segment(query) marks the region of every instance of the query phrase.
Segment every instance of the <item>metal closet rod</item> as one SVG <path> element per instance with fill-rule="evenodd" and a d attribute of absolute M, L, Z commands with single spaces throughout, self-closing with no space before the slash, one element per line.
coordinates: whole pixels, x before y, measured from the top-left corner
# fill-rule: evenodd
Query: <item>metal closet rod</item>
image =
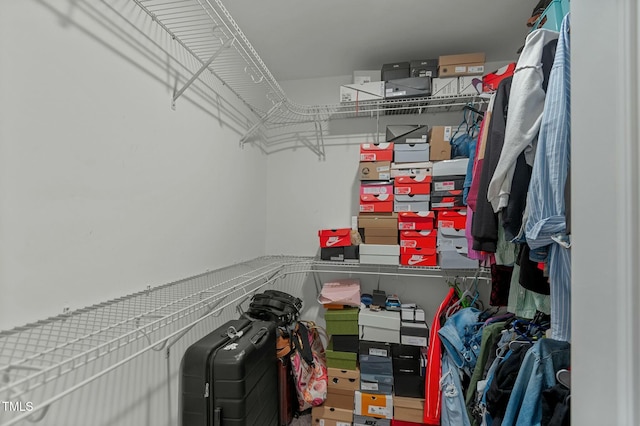
<path fill-rule="evenodd" d="M 405 273 L 366 271 L 340 270 L 314 269 L 307 269 L 309 270 L 304 270 L 288 272 L 283 272 L 283 277 L 289 275 L 301 273 L 329 273 L 346 274 L 369 275 L 377 275 L 399 277 L 430 278 L 467 278 L 480 279 L 490 281 L 490 277 L 471 275 L 458 275 L 414 273 Z M 483 271 L 482 273 L 487 273 Z"/>
<path fill-rule="evenodd" d="M 110 366 L 69 388 L 61 392 L 45 401 L 31 411 L 23 414 L 5 423 L 2 423 L 0 426 L 9 426 L 26 419 L 36 413 L 42 410 L 48 410 L 49 406 L 53 403 L 87 385 L 110 372 L 118 368 L 162 344 L 164 344 L 174 337 L 178 336 L 182 337 L 187 332 L 196 325 L 205 319 L 210 317 L 242 299 L 245 298 L 248 293 L 252 293 L 282 277 L 278 275 L 268 280 L 251 290 L 218 307 L 189 324 L 149 345 L 135 353 Z M 173 344 L 178 340 L 175 340 L 171 343 Z"/>

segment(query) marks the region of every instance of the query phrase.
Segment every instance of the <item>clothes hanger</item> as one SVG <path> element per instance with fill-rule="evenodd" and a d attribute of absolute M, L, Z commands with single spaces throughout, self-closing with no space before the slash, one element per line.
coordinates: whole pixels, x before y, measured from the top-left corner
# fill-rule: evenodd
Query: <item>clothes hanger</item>
<path fill-rule="evenodd" d="M 568 389 L 571 389 L 571 371 L 567 369 L 562 369 L 556 372 L 556 378 L 558 382 Z"/>

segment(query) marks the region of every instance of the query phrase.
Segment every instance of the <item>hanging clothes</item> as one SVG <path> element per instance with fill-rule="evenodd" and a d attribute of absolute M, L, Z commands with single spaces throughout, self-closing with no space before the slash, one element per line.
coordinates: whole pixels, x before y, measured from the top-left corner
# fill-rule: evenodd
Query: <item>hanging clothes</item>
<path fill-rule="evenodd" d="M 509 116 L 505 129 L 504 145 L 499 160 L 489 184 L 487 194 L 488 201 L 492 204 L 493 211 L 497 211 L 507 207 L 517 158 L 524 150 L 527 164 L 533 164 L 536 147 L 536 139 L 540 126 L 544 107 L 545 95 L 543 88 L 542 54 L 547 43 L 558 38 L 559 33 L 543 29 L 539 29 L 532 32 L 527 36 L 524 48 L 519 59 L 514 73 L 508 108 Z"/>
<path fill-rule="evenodd" d="M 428 425 L 440 425 L 441 415 L 441 390 L 440 386 L 441 370 L 442 345 L 438 333 L 444 321 L 444 316 L 448 309 L 456 300 L 455 288 L 450 288 L 449 291 L 439 307 L 434 317 L 430 331 L 425 382 L 425 402 L 423 416 L 423 422 Z"/>
<path fill-rule="evenodd" d="M 528 206 L 528 216 L 525 228 L 527 242 L 532 250 L 530 257 L 533 261 L 541 262 L 546 260 L 535 250 L 548 249 L 548 263 L 551 299 L 552 338 L 567 341 L 571 340 L 571 326 L 570 322 L 571 310 L 571 293 L 570 288 L 571 276 L 570 241 L 566 231 L 565 189 L 570 161 L 570 41 L 569 33 L 570 16 L 563 18 L 554 64 L 551 73 L 539 140 L 527 202 Z"/>
<path fill-rule="evenodd" d="M 501 81 L 496 92 L 492 116 L 485 144 L 482 167 L 478 181 L 476 205 L 474 211 L 471 231 L 474 240 L 473 245 L 473 250 L 495 253 L 498 233 L 498 219 L 487 199 L 487 193 L 488 185 L 498 162 L 504 141 L 504 131 L 507 118 L 507 110 L 513 77 L 508 77 Z"/>
<path fill-rule="evenodd" d="M 570 366 L 570 343 L 544 338 L 538 341 L 528 350 L 520 368 L 510 396 L 502 422 L 502 426 L 535 426 L 541 424 L 542 414 L 542 391 L 556 385 L 556 372 Z"/>

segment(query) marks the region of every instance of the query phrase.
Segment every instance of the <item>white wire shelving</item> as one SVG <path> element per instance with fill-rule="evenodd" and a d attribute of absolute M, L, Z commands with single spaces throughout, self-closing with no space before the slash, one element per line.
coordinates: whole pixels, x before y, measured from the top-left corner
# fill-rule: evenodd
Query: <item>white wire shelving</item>
<path fill-rule="evenodd" d="M 324 158 L 324 138 L 327 132 L 327 124 L 330 120 L 359 117 L 378 117 L 382 115 L 419 114 L 430 112 L 457 111 L 470 104 L 476 105 L 485 103 L 486 99 L 477 95 L 469 95 L 382 100 L 326 105 L 302 105 L 292 101 L 287 95 L 220 0 L 134 0 L 135 4 L 187 51 L 200 64 L 200 68 L 173 93 L 174 103 L 205 70 L 212 73 L 254 113 L 256 118 L 240 139 L 241 146 L 253 142 L 258 142 L 268 154 L 274 146 L 293 139 L 305 145 L 320 157 Z"/>
<path fill-rule="evenodd" d="M 218 315 L 226 308 L 241 310 L 240 306 L 249 300 L 252 294 L 269 285 L 288 281 L 290 286 L 301 287 L 309 276 L 313 276 L 319 290 L 319 276 L 325 273 L 390 275 L 400 277 L 427 277 L 480 276 L 486 278 L 486 269 L 455 271 L 445 271 L 435 268 L 352 264 L 322 261 L 309 257 L 265 256 L 168 284 L 156 287 L 9 330 L 0 332 L 0 398 L 4 401 L 26 400 L 37 391 L 43 391 L 42 400 L 33 412 L 18 413 L 11 419 L 0 418 L 0 425 L 7 426 L 28 419 L 32 421 L 44 418 L 49 407 L 57 401 L 146 353 L 154 351 L 160 356 L 168 357 L 172 346 L 195 326 L 207 318 Z M 47 393 L 50 383 L 56 384 L 54 393 Z"/>

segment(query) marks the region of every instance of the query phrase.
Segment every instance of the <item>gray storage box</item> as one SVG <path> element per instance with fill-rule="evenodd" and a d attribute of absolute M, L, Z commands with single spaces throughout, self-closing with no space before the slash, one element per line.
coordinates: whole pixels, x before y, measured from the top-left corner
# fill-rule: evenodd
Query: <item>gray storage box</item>
<path fill-rule="evenodd" d="M 438 77 L 438 58 L 433 59 L 414 60 L 410 61 L 410 71 L 411 77 Z"/>
<path fill-rule="evenodd" d="M 431 96 L 432 90 L 431 77 L 412 77 L 402 79 L 390 80 L 386 82 L 385 89 L 385 99 Z"/>
<path fill-rule="evenodd" d="M 413 143 L 411 144 L 408 143 L 404 144 L 394 144 L 394 160 L 396 163 L 419 162 L 424 162 L 429 161 L 429 143 Z"/>
<path fill-rule="evenodd" d="M 410 194 L 406 195 L 396 195 L 394 199 L 394 212 L 410 212 L 429 211 L 430 195 L 418 194 Z"/>

